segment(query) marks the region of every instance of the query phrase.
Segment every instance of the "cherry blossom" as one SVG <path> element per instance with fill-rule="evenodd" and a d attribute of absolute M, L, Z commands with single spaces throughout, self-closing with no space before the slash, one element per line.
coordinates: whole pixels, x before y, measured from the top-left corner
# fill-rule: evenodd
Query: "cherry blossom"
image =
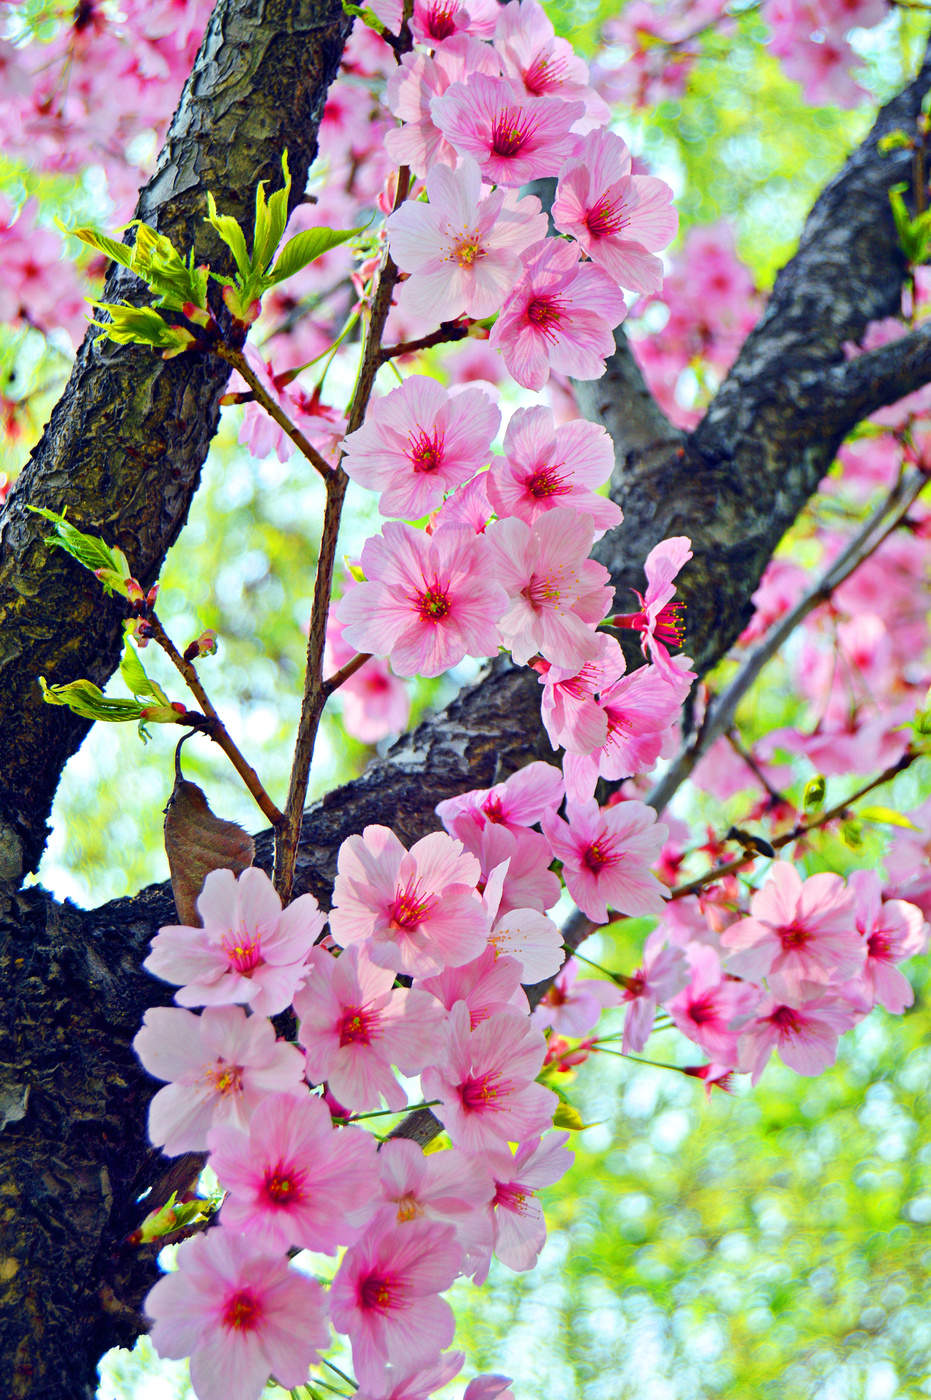
<path fill-rule="evenodd" d="M 847 883 L 856 900 L 856 927 L 866 944 L 866 957 L 862 972 L 854 985 L 861 988 L 871 1004 L 879 1004 L 892 1013 L 901 1013 L 914 1002 L 914 992 L 906 977 L 893 964 L 927 950 L 929 930 L 921 910 L 914 905 L 900 899 L 882 900 L 879 876 L 874 871 L 858 870 L 851 874 Z"/>
<path fill-rule="evenodd" d="M 624 1054 L 640 1054 L 651 1032 L 658 1004 L 665 1004 L 683 990 L 689 975 L 685 955 L 680 948 L 663 946 L 663 932 L 657 929 L 647 940 L 642 965 L 624 980 L 623 1002 L 626 1006 L 622 1048 Z"/>
<path fill-rule="evenodd" d="M 533 1013 L 533 1022 L 541 1027 L 551 1027 L 557 1034 L 577 1038 L 594 1028 L 605 1008 L 620 1005 L 622 998 L 621 990 L 614 982 L 603 979 L 587 978 L 579 979 L 579 964 L 575 959 L 569 958 L 558 976 L 539 1002 Z"/>
<path fill-rule="evenodd" d="M 546 1227 L 542 1207 L 536 1195 L 537 1190 L 560 1179 L 572 1164 L 575 1155 L 565 1147 L 569 1137 L 568 1132 L 548 1133 L 542 1138 L 523 1143 L 513 1157 L 506 1147 L 487 1148 L 484 1157 L 494 1177 L 494 1196 L 490 1207 L 494 1224 L 493 1252 L 500 1261 L 515 1272 L 523 1272 L 533 1267 L 546 1240 Z M 482 1284 L 487 1276 L 488 1263 L 475 1274 L 475 1283 Z"/>
<path fill-rule="evenodd" d="M 476 159 L 487 182 L 516 187 L 543 176 L 556 175 L 563 160 L 571 153 L 570 126 L 585 113 L 584 103 L 526 96 L 522 86 L 507 79 L 474 74 L 464 83 L 453 83 L 444 94 L 430 101 L 433 120 L 459 154 Z"/>
<path fill-rule="evenodd" d="M 472 790 L 439 803 L 435 811 L 449 831 L 451 824 L 462 815 L 470 815 L 478 827 L 490 822 L 516 834 L 536 824 L 546 811 L 555 811 L 564 797 L 563 777 L 559 769 L 541 761 L 533 761 L 503 782 L 488 789 Z"/>
<path fill-rule="evenodd" d="M 608 922 L 610 908 L 619 914 L 634 915 L 662 913 L 666 891 L 648 867 L 658 859 L 667 831 L 667 827 L 657 822 L 654 810 L 637 801 L 627 801 L 601 809 L 592 799 L 584 803 L 567 802 L 567 822 L 554 815 L 545 816 L 541 824 L 555 857 L 563 862 L 563 875 L 567 888 L 581 910 L 598 923 Z"/>
<path fill-rule="evenodd" d="M 744 1025 L 739 1042 L 739 1067 L 752 1075 L 751 1084 L 757 1084 L 774 1048 L 785 1065 L 802 1075 L 811 1076 L 819 1074 L 835 1062 L 839 1035 L 854 1025 L 867 1008 L 859 1008 L 843 996 L 808 983 L 789 999 L 777 993 L 762 1000 L 753 1018 Z"/>
<path fill-rule="evenodd" d="M 408 165 L 417 176 L 424 178 L 439 162 L 452 167 L 457 163 L 457 152 L 434 122 L 431 111 L 432 99 L 445 93 L 451 85 L 475 74 L 496 77 L 500 76 L 500 60 L 492 48 L 463 33 L 457 33 L 437 47 L 432 58 L 421 52 L 403 54 L 399 65 L 387 80 L 386 99 L 388 107 L 402 122 L 402 126 L 386 133 L 385 143 L 388 154 L 400 165 Z"/>
<path fill-rule="evenodd" d="M 686 950 L 691 971 L 687 985 L 674 997 L 666 1001 L 666 1009 L 682 1033 L 699 1045 L 720 1065 L 734 1065 L 737 1060 L 737 1029 L 760 1000 L 760 988 L 724 976 L 719 958 L 713 947 L 692 945 Z"/>
<path fill-rule="evenodd" d="M 499 516 L 514 516 L 532 525 L 540 515 L 559 506 L 572 507 L 591 516 L 596 538 L 623 520 L 621 508 L 594 490 L 608 479 L 614 467 L 614 447 L 606 431 L 598 425 L 577 419 L 557 427 L 551 409 L 541 406 L 517 410 L 510 419 L 504 441 L 504 457 L 493 461 L 488 483 L 489 499 Z"/>

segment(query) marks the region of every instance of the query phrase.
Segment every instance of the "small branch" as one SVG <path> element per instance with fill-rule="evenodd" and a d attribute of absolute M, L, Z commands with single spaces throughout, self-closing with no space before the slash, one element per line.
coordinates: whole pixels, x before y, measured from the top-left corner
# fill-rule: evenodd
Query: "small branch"
<path fill-rule="evenodd" d="M 416 340 L 403 342 L 396 345 L 382 348 L 380 352 L 380 363 L 385 363 L 404 354 L 409 354 L 441 344 L 460 341 L 469 337 L 469 327 L 460 323 L 443 322 L 437 330 Z"/>
<path fill-rule="evenodd" d="M 180 654 L 155 614 L 151 611 L 146 617 L 151 637 L 164 651 L 183 678 L 209 722 L 205 730 L 227 756 L 268 821 L 277 828 L 283 822 L 284 816 L 270 798 L 256 773 L 234 742 L 203 687 L 192 664 Z"/>
<path fill-rule="evenodd" d="M 824 406 L 829 415 L 833 404 L 838 404 L 849 422 L 865 418 L 878 409 L 926 385 L 931 377 L 931 323 L 926 322 L 898 339 L 876 349 L 859 354 L 841 364 L 836 364 L 826 369 L 823 376 Z"/>
<path fill-rule="evenodd" d="M 833 591 L 852 574 L 857 567 L 871 556 L 901 522 L 929 479 L 923 471 L 915 469 L 903 476 L 813 588 L 771 628 L 764 639 L 748 656 L 731 682 L 709 706 L 699 729 L 645 800 L 658 811 L 663 810 L 715 739 L 731 726 L 738 704 L 768 662 L 781 648 L 792 631 L 809 613 L 829 599 Z"/>
<path fill-rule="evenodd" d="M 781 849 L 840 816 L 846 815 L 852 804 L 862 797 L 906 770 L 919 758 L 925 756 L 920 752 L 909 750 L 895 763 L 886 768 L 881 774 L 863 785 L 840 803 L 807 822 L 799 823 L 789 831 L 773 839 L 771 843 L 776 850 Z M 751 863 L 758 858 L 758 853 L 749 852 L 741 856 L 714 868 L 693 880 L 675 887 L 670 893 L 669 900 L 675 900 L 693 894 Z"/>
<path fill-rule="evenodd" d="M 772 804 L 782 803 L 786 800 L 784 795 L 774 788 L 751 752 L 744 747 L 736 731 L 731 727 L 727 732 L 727 739 L 731 747 L 755 776 L 768 795 Z"/>
<path fill-rule="evenodd" d="M 324 681 L 323 688 L 327 696 L 331 695 L 347 680 L 367 663 L 372 657 L 372 653 L 359 653 Z"/>
<path fill-rule="evenodd" d="M 284 820 L 276 830 L 274 870 L 274 885 L 284 905 L 291 897 L 304 807 L 315 743 L 324 706 L 331 692 L 322 676 L 323 657 L 342 507 L 349 478 L 340 465 L 334 470 L 328 469 L 326 503 L 316 575 L 308 639 L 304 689 Z M 376 284 L 356 383 L 347 413 L 347 434 L 358 428 L 363 421 L 380 363 L 381 341 L 399 272 L 386 248 Z M 399 172 L 394 209 L 405 200 L 410 184 L 410 171 L 404 166 Z"/>
<path fill-rule="evenodd" d="M 334 476 L 334 469 L 268 393 L 252 369 L 243 353 L 221 342 L 210 347 L 213 353 L 236 369 L 249 385 L 257 401 L 273 419 L 327 483 Z"/>

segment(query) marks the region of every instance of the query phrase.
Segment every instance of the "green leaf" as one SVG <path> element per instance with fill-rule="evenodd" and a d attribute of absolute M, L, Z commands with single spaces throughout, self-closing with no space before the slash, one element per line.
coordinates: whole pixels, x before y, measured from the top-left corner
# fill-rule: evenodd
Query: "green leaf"
<path fill-rule="evenodd" d="M 918 829 L 912 821 L 894 809 L 881 805 L 872 805 L 858 809 L 858 818 L 876 824 L 890 825 L 914 830 Z"/>
<path fill-rule="evenodd" d="M 127 267 L 132 267 L 133 249 L 122 243 L 100 233 L 91 227 L 83 226 L 68 230 L 60 221 L 56 219 L 57 226 L 63 231 L 76 237 L 92 248 L 108 257 L 109 259 Z"/>
<path fill-rule="evenodd" d="M 109 322 L 92 321 L 109 337 L 118 343 L 134 343 L 164 350 L 166 359 L 183 352 L 196 342 L 196 336 L 185 327 L 169 325 L 154 308 L 100 302 L 95 304 L 95 309 L 106 312 L 111 318 Z"/>
<path fill-rule="evenodd" d="M 293 275 L 331 249 L 342 244 L 361 232 L 360 228 L 335 230 L 321 227 L 300 232 L 290 239 L 281 250 L 273 268 L 268 273 L 265 279 L 269 285 L 274 285 Z"/>
<path fill-rule="evenodd" d="M 213 195 L 209 191 L 207 196 L 209 213 L 206 219 L 216 231 L 232 252 L 240 276 L 244 279 L 250 275 L 251 264 L 243 231 L 235 219 L 218 213 Z"/>
<path fill-rule="evenodd" d="M 27 507 L 52 522 L 55 528 L 52 534 L 46 537 L 46 544 L 61 548 L 85 567 L 99 576 L 107 593 L 119 593 L 127 597 L 125 582 L 131 573 L 126 557 L 120 549 L 108 547 L 100 537 L 87 534 L 68 522 L 64 515 L 45 508 Z"/>
<path fill-rule="evenodd" d="M 553 1118 L 553 1127 L 567 1129 L 571 1131 L 579 1131 L 587 1126 L 576 1108 L 568 1102 L 564 1101 L 559 1103 Z"/>
<path fill-rule="evenodd" d="M 136 242 L 132 251 L 132 269 L 145 280 L 156 295 L 156 304 L 171 310 L 181 311 L 186 303 L 192 303 L 203 310 L 206 304 L 207 268 L 193 266 L 193 252 L 189 253 L 187 259 L 183 258 L 168 238 L 142 221 L 135 221 L 130 226 L 136 228 Z"/>
<path fill-rule="evenodd" d="M 79 716 L 95 721 L 122 722 L 137 721 L 142 718 L 145 707 L 136 700 L 107 698 L 92 681 L 84 679 L 65 684 L 48 686 L 44 677 L 40 677 L 39 682 L 42 689 L 44 701 L 49 704 L 68 708 Z"/>
<path fill-rule="evenodd" d="M 876 145 L 880 154 L 884 155 L 898 149 L 905 149 L 911 147 L 913 143 L 907 132 L 901 129 L 896 129 L 880 138 Z"/>
<path fill-rule="evenodd" d="M 158 683 L 151 680 L 146 673 L 135 647 L 127 634 L 125 641 L 123 654 L 120 663 L 120 672 L 127 687 L 136 698 L 157 701 L 160 705 L 169 706 L 171 702 Z"/>
<path fill-rule="evenodd" d="M 824 803 L 826 789 L 826 781 L 824 775 L 818 773 L 806 783 L 803 794 L 803 807 L 807 812 L 819 807 Z"/>
<path fill-rule="evenodd" d="M 863 845 L 863 838 L 861 825 L 858 820 L 849 820 L 842 823 L 840 833 L 843 840 L 850 849 L 857 850 L 861 849 Z"/>

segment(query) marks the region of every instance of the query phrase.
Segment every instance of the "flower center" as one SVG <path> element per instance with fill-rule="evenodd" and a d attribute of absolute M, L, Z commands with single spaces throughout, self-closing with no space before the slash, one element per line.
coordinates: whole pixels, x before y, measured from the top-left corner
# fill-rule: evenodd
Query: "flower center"
<path fill-rule="evenodd" d="M 243 1086 L 243 1072 L 241 1067 L 218 1059 L 215 1065 L 207 1069 L 205 1077 L 212 1086 L 214 1091 L 222 1096 L 232 1093 L 241 1093 Z"/>
<path fill-rule="evenodd" d="M 778 933 L 784 950 L 790 950 L 804 947 L 810 940 L 810 932 L 802 926 L 793 923 L 779 928 Z"/>
<path fill-rule="evenodd" d="M 248 977 L 264 961 L 261 954 L 260 936 L 241 932 L 237 935 L 229 935 L 222 940 L 222 946 L 232 968 L 242 975 Z"/>
<path fill-rule="evenodd" d="M 303 1198 L 302 1184 L 302 1173 L 291 1169 L 280 1161 L 272 1168 L 266 1170 L 263 1183 L 263 1193 L 268 1203 L 275 1207 L 289 1207 Z"/>
<path fill-rule="evenodd" d="M 654 625 L 654 635 L 667 644 L 678 646 L 682 644 L 684 636 L 684 620 L 682 615 L 686 606 L 684 600 L 666 604 L 657 615 Z"/>
<path fill-rule="evenodd" d="M 365 1310 L 383 1313 L 387 1313 L 392 1305 L 392 1289 L 390 1280 L 384 1278 L 377 1275 L 371 1275 L 360 1282 L 359 1295 L 360 1304 Z"/>
<path fill-rule="evenodd" d="M 591 843 L 582 854 L 581 861 L 582 865 L 593 874 L 597 875 L 605 866 L 613 862 L 614 855 L 607 843 L 602 839 Z"/>
<path fill-rule="evenodd" d="M 418 596 L 417 603 L 421 618 L 425 622 L 439 622 L 450 614 L 451 606 L 447 595 L 436 586 L 426 590 Z"/>
<path fill-rule="evenodd" d="M 439 41 L 448 38 L 456 32 L 456 26 L 455 17 L 458 6 L 454 3 L 445 5 L 436 5 L 429 8 L 427 13 L 425 27 L 431 37 Z"/>
<path fill-rule="evenodd" d="M 244 1332 L 255 1330 L 261 1320 L 262 1308 L 254 1294 L 248 1289 L 243 1289 L 234 1294 L 227 1302 L 223 1316 L 223 1322 L 226 1327 Z"/>
<path fill-rule="evenodd" d="M 688 1009 L 688 1018 L 696 1025 L 702 1025 L 716 1018 L 716 1012 L 712 993 L 708 993 L 692 1002 Z"/>
<path fill-rule="evenodd" d="M 372 1012 L 362 1007 L 347 1009 L 339 1025 L 339 1043 L 340 1047 L 350 1044 L 371 1044 L 373 1026 L 372 1022 L 376 1019 Z"/>
<path fill-rule="evenodd" d="M 613 200 L 607 191 L 586 214 L 585 224 L 591 236 L 596 239 L 615 235 L 630 222 L 626 215 L 623 199 Z"/>
<path fill-rule="evenodd" d="M 390 928 L 397 930 L 413 930 L 421 924 L 424 918 L 432 909 L 436 902 L 433 896 L 423 894 L 418 884 L 413 882 L 397 893 L 389 910 Z"/>
<path fill-rule="evenodd" d="M 802 1020 L 796 1009 L 785 1005 L 780 1005 L 773 1010 L 768 1019 L 784 1036 L 792 1036 L 798 1034 L 802 1027 Z"/>
<path fill-rule="evenodd" d="M 442 465 L 443 459 L 443 448 L 435 428 L 431 437 L 422 429 L 416 434 L 411 434 L 409 438 L 409 450 L 411 463 L 415 472 L 432 472 Z"/>
<path fill-rule="evenodd" d="M 493 120 L 491 135 L 491 148 L 494 155 L 507 158 L 517 155 L 532 137 L 536 125 L 528 114 L 515 109 L 505 107 Z"/>
<path fill-rule="evenodd" d="M 479 231 L 475 229 L 463 235 L 453 252 L 453 257 L 460 267 L 466 268 L 470 267 L 480 258 L 485 257 L 485 250 L 482 248 Z"/>
<path fill-rule="evenodd" d="M 496 1182 L 496 1189 L 492 1205 L 496 1207 L 500 1206 L 507 1210 L 519 1214 L 525 1214 L 528 1197 L 532 1198 L 534 1194 L 533 1190 L 517 1182 L 506 1183 Z"/>
<path fill-rule="evenodd" d="M 494 1102 L 498 1096 L 499 1090 L 493 1074 L 489 1073 L 474 1079 L 468 1079 L 459 1086 L 459 1096 L 463 1109 L 467 1111 L 486 1110 L 494 1106 Z"/>
<path fill-rule="evenodd" d="M 397 1203 L 398 1208 L 397 1219 L 401 1223 L 420 1217 L 425 1211 L 410 1192 L 399 1199 Z"/>
<path fill-rule="evenodd" d="M 557 298 L 541 296 L 532 299 L 527 306 L 526 315 L 531 324 L 550 341 L 555 341 L 565 308 Z"/>
<path fill-rule="evenodd" d="M 876 930 L 869 937 L 867 943 L 867 957 L 882 961 L 892 961 L 890 954 L 890 942 L 888 934 L 881 930 Z"/>
<path fill-rule="evenodd" d="M 572 487 L 559 472 L 560 463 L 540 468 L 525 481 L 525 488 L 530 495 L 539 499 L 557 495 L 563 495 L 571 492 Z"/>
<path fill-rule="evenodd" d="M 535 610 L 558 604 L 560 597 L 560 591 L 557 581 L 550 576 L 539 576 L 534 573 L 522 591 L 522 595 Z"/>

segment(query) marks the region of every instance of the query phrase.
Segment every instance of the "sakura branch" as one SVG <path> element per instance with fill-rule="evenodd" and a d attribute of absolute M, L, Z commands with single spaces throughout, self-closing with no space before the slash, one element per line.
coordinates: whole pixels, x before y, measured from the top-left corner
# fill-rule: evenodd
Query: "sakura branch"
<path fill-rule="evenodd" d="M 236 370 L 250 387 L 255 400 L 278 425 L 326 483 L 333 475 L 334 469 L 267 391 L 242 351 L 221 342 L 212 346 L 212 352 Z"/>

